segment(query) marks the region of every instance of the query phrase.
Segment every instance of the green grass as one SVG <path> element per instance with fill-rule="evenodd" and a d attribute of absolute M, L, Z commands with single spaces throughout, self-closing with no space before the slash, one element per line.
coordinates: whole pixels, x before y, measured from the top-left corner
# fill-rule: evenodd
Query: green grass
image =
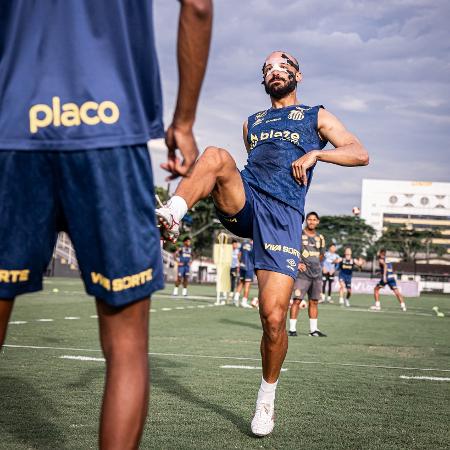
<path fill-rule="evenodd" d="M 307 337 L 308 319 L 303 311 L 299 320 L 299 336 L 289 340 L 290 347 L 277 392 L 275 432 L 270 436 L 259 440 L 250 435 L 249 428 L 261 375 L 258 370 L 224 369 L 222 365 L 260 366 L 259 356 L 260 326 L 257 312 L 228 306 L 212 307 L 214 292 L 213 287 L 193 286 L 188 293 L 212 297 L 208 299 L 173 299 L 166 295 L 155 295 L 152 306 L 151 333 L 152 386 L 150 412 L 141 447 L 157 449 L 427 449 L 450 448 L 450 382 L 404 379 L 399 376 L 429 376 L 450 378 L 450 297 L 428 295 L 408 301 L 408 312 L 402 315 L 394 298 L 382 297 L 382 313 L 367 312 L 372 299 L 363 295 L 354 296 L 350 311 L 335 305 L 320 305 L 319 326 L 329 336 L 325 339 Z M 100 357 L 97 326 L 93 301 L 84 295 L 81 283 L 76 280 L 61 279 L 48 281 L 44 292 L 18 298 L 12 320 L 28 322 L 10 325 L 6 348 L 0 356 L 0 449 L 79 449 L 96 448 L 98 415 L 103 386 L 104 362 L 61 359 L 62 355 Z M 438 319 L 430 308 L 436 305 L 447 315 Z M 37 322 L 50 317 L 53 322 Z M 76 320 L 67 320 L 68 316 L 80 317 Z"/>

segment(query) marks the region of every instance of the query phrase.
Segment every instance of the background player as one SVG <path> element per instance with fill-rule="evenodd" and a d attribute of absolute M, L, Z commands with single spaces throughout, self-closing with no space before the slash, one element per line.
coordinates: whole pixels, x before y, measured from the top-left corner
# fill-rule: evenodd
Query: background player
<path fill-rule="evenodd" d="M 7 275 L 0 280 L 0 347 L 4 340 L 15 296 L 42 289 L 42 276 L 51 258 L 58 231 L 67 230 L 75 247 L 87 293 L 96 297 L 101 345 L 106 361 L 106 378 L 100 424 L 100 448 L 107 449 L 137 449 L 147 413 L 149 385 L 148 374 L 148 331 L 150 294 L 164 286 L 158 231 L 155 224 L 152 168 L 146 141 L 164 136 L 160 79 L 154 42 L 152 1 L 132 2 L 124 0 L 77 0 L 73 1 L 0 1 L 0 272 Z M 212 18 L 211 0 L 181 0 L 178 41 L 179 87 L 175 112 L 166 135 L 170 165 L 177 148 L 185 159 L 175 164 L 178 174 L 187 175 L 198 154 L 192 129 L 209 50 Z M 19 268 L 20 278 L 8 274 L 16 273 Z"/>
<path fill-rule="evenodd" d="M 396 281 L 396 277 L 394 273 L 392 263 L 386 261 L 386 249 L 380 249 L 378 257 L 378 261 L 381 272 L 381 278 L 377 285 L 375 286 L 374 291 L 375 305 L 370 307 L 371 310 L 380 311 L 381 309 L 380 300 L 380 296 L 379 292 L 384 286 L 388 285 L 395 295 L 400 304 L 401 311 L 406 311 L 406 305 L 404 299 L 397 286 Z"/>
<path fill-rule="evenodd" d="M 177 278 L 173 292 L 173 296 L 178 296 L 178 288 L 181 283 L 183 283 L 182 295 L 187 297 L 187 290 L 190 272 L 190 268 L 192 263 L 192 253 L 191 240 L 188 236 L 183 239 L 183 246 L 177 250 L 176 254 L 177 266 Z"/>
<path fill-rule="evenodd" d="M 360 267 L 364 264 L 364 260 L 362 258 L 356 259 L 352 258 L 352 251 L 350 247 L 346 247 L 344 251 L 344 256 L 339 265 L 339 281 L 340 287 L 339 294 L 340 292 L 339 304 L 344 305 L 350 308 L 350 304 L 349 300 L 352 292 L 351 287 L 353 271 L 356 266 Z M 345 300 L 344 298 L 344 294 L 346 290 Z"/>
<path fill-rule="evenodd" d="M 249 308 L 253 307 L 248 303 L 248 298 L 251 284 L 253 280 L 254 276 L 254 263 L 253 244 L 251 240 L 247 240 L 242 243 L 239 255 L 239 277 L 240 281 L 234 296 L 234 302 L 235 306 L 241 306 L 245 308 Z M 240 294 L 243 288 L 244 290 L 243 297 L 241 303 L 239 303 Z"/>
<path fill-rule="evenodd" d="M 297 60 L 286 52 L 276 51 L 268 56 L 263 65 L 263 84 L 271 102 L 271 108 L 252 114 L 244 123 L 243 130 L 244 144 L 249 153 L 246 168 L 240 173 L 233 158 L 227 150 L 209 146 L 197 161 L 191 174 L 178 185 L 174 195 L 163 208 L 157 210 L 163 238 L 174 241 L 179 233 L 179 222 L 189 209 L 201 199 L 211 194 L 222 224 L 236 236 L 254 239 L 255 267 L 259 291 L 259 310 L 263 331 L 261 342 L 262 378 L 251 427 L 254 434 L 260 436 L 269 434 L 274 428 L 274 406 L 276 386 L 288 345 L 286 325 L 287 312 L 300 257 L 300 240 L 305 198 L 312 179 L 313 169 L 318 161 L 347 166 L 368 165 L 368 154 L 357 138 L 347 130 L 339 120 L 320 106 L 311 107 L 301 104 L 297 97 L 297 84 L 303 79 Z M 161 166 L 177 177 L 175 163 Z M 334 150 L 322 150 L 328 141 L 334 146 Z"/>
<path fill-rule="evenodd" d="M 322 285 L 322 277 L 321 262 L 324 256 L 325 250 L 325 242 L 324 237 L 316 232 L 316 228 L 320 222 L 319 215 L 315 212 L 310 212 L 306 217 L 306 225 L 301 236 L 302 247 L 301 254 L 301 261 L 299 264 L 299 271 L 294 285 L 293 294 L 293 303 L 290 310 L 289 332 L 289 336 L 297 336 L 296 325 L 299 312 L 300 304 L 308 293 L 308 310 L 310 326 L 310 331 L 309 335 L 312 337 L 325 337 L 327 336 L 318 329 L 318 304 L 321 293 Z"/>
<path fill-rule="evenodd" d="M 336 244 L 331 244 L 328 250 L 324 255 L 322 271 L 323 274 L 322 279 L 322 301 L 328 300 L 328 302 L 333 303 L 331 296 L 331 292 L 337 265 L 341 260 L 339 256 L 336 252 Z M 328 284 L 328 294 L 327 299 L 325 296 L 326 288 Z"/>
<path fill-rule="evenodd" d="M 235 290 L 237 286 L 239 278 L 239 257 L 240 249 L 239 244 L 236 240 L 232 240 L 232 257 L 230 269 L 230 287 L 231 285 L 230 299 L 234 298 Z"/>

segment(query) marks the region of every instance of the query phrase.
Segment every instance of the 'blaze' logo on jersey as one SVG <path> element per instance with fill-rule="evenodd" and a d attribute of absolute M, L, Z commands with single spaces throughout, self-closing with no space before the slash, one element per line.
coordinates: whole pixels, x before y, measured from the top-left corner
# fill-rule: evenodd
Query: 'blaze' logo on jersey
<path fill-rule="evenodd" d="M 277 131 L 272 129 L 266 132 L 262 132 L 258 135 L 251 133 L 250 136 L 250 149 L 253 149 L 259 142 L 264 140 L 276 138 L 294 143 L 296 145 L 298 145 L 300 138 L 300 134 L 295 132 L 293 133 L 289 130 Z"/>
<path fill-rule="evenodd" d="M 34 134 L 38 132 L 39 128 L 44 128 L 50 125 L 57 127 L 62 126 L 67 127 L 78 126 L 82 123 L 88 125 L 96 125 L 101 122 L 105 124 L 113 124 L 117 122 L 120 116 L 120 112 L 118 107 L 114 102 L 107 100 L 100 103 L 92 101 L 88 101 L 78 106 L 77 104 L 69 102 L 62 105 L 59 97 L 53 97 L 51 106 L 44 104 L 37 104 L 32 106 L 29 111 L 29 120 L 30 132 Z"/>

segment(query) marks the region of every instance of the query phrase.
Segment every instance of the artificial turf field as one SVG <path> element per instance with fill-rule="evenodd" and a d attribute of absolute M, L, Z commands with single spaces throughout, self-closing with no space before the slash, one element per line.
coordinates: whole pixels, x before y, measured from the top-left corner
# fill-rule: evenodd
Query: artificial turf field
<path fill-rule="evenodd" d="M 151 323 L 151 350 L 152 384 L 150 410 L 141 448 L 166 449 L 437 449 L 450 448 L 450 297 L 426 295 L 408 301 L 408 313 L 401 313 L 394 297 L 382 296 L 382 312 L 366 311 L 372 300 L 368 295 L 354 296 L 350 310 L 334 305 L 319 305 L 319 328 L 328 334 L 328 338 L 311 338 L 307 336 L 308 321 L 303 310 L 299 319 L 299 336 L 289 339 L 289 349 L 277 392 L 275 431 L 266 438 L 253 438 L 249 428 L 261 375 L 259 369 L 227 368 L 223 366 L 259 367 L 260 324 L 257 311 L 227 306 L 214 306 L 214 288 L 209 286 L 191 286 L 188 295 L 198 298 L 174 299 L 168 296 L 169 288 L 153 297 Z M 44 292 L 21 297 L 16 302 L 5 347 L 0 356 L 0 449 L 79 449 L 96 448 L 98 416 L 103 385 L 104 363 L 100 360 L 67 359 L 74 357 L 102 358 L 98 341 L 94 302 L 85 295 L 80 281 L 72 279 L 52 279 L 46 282 Z M 438 319 L 431 309 L 436 305 L 447 315 Z M 419 379 L 413 377 L 430 377 L 439 379 Z"/>

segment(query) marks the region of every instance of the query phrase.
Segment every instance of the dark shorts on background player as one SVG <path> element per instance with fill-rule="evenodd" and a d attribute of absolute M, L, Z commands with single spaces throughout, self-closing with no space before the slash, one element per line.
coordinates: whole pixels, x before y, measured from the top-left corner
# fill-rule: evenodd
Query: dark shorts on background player
<path fill-rule="evenodd" d="M 344 284 L 347 289 L 351 289 L 352 278 L 353 277 L 348 275 L 342 274 L 340 274 L 339 277 L 339 281 L 345 282 L 344 283 Z"/>
<path fill-rule="evenodd" d="M 254 264 L 255 270 L 260 269 L 282 273 L 295 279 L 297 274 L 300 255 L 300 238 L 302 231 L 302 214 L 294 208 L 264 193 L 253 188 L 243 179 L 246 198 L 246 202 L 242 210 L 234 216 L 226 216 L 216 209 L 217 215 L 224 227 L 237 236 L 253 239 L 254 257 Z"/>
<path fill-rule="evenodd" d="M 241 281 L 248 281 L 252 282 L 254 277 L 254 270 L 252 269 L 245 269 L 241 268 L 239 273 L 239 277 Z"/>
<path fill-rule="evenodd" d="M 386 282 L 382 279 L 380 279 L 376 286 L 383 287 L 387 285 L 392 289 L 397 289 L 396 279 L 394 278 L 388 278 Z"/>
<path fill-rule="evenodd" d="M 181 265 L 183 266 L 178 266 L 178 277 L 181 278 L 188 277 L 190 273 L 190 266 L 188 265 Z"/>
<path fill-rule="evenodd" d="M 67 231 L 75 248 L 78 262 L 87 293 L 103 300 L 111 306 L 122 306 L 149 296 L 155 291 L 164 288 L 159 234 L 154 213 L 155 203 L 151 162 L 146 143 L 142 145 L 75 151 L 0 151 L 0 298 L 13 298 L 20 294 L 41 290 L 43 274 L 51 260 L 58 231 Z"/>
<path fill-rule="evenodd" d="M 293 298 L 296 299 L 303 300 L 306 294 L 308 294 L 308 300 L 319 300 L 321 296 L 322 290 L 322 281 L 321 277 L 314 278 L 304 277 L 302 278 L 296 278 L 294 285 L 293 294 Z"/>

